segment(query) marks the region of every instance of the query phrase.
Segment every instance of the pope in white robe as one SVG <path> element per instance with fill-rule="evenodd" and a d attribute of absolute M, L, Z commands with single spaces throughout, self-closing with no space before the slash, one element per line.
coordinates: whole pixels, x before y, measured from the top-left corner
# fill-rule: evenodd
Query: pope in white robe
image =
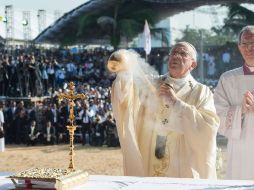
<path fill-rule="evenodd" d="M 146 77 L 152 75 L 146 65 L 136 53 L 125 50 L 120 50 L 112 54 L 109 60 L 108 65 L 109 70 L 116 72 L 117 76 L 112 86 L 112 101 L 114 116 L 116 121 L 120 142 L 123 154 L 124 172 L 125 175 L 139 176 L 160 176 L 190 178 L 216 178 L 216 171 L 215 167 L 216 157 L 216 135 L 219 121 L 216 115 L 213 100 L 213 95 L 209 88 L 199 83 L 191 76 L 190 72 L 196 65 L 195 49 L 188 42 L 182 42 L 173 47 L 186 52 L 183 58 L 179 57 L 181 54 L 172 56 L 175 62 L 179 59 L 188 65 L 183 68 L 188 68 L 181 78 L 174 78 L 168 74 L 164 76 L 156 77 Z M 168 94 L 173 85 L 174 90 L 173 95 Z M 190 52 L 190 56 L 186 55 Z M 193 52 L 194 57 L 191 56 Z M 171 73 L 173 73 L 173 67 Z"/>
<path fill-rule="evenodd" d="M 233 70 L 225 72 L 221 77 L 215 90 L 215 97 L 214 95 L 216 109 L 220 119 L 219 133 L 227 137 L 228 141 L 227 148 L 227 162 L 226 179 L 235 179 L 254 180 L 254 167 L 253 163 L 254 159 L 254 152 L 251 147 L 254 147 L 254 74 L 254 50 L 253 52 L 254 45 L 250 46 L 248 44 L 249 42 L 254 40 L 254 26 L 250 27 L 247 27 L 243 29 L 240 36 L 239 49 L 245 61 L 244 66 Z"/>

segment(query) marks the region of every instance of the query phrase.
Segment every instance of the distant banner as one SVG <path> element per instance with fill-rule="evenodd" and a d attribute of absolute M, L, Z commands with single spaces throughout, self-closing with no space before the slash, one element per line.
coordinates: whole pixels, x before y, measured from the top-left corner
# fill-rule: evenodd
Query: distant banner
<path fill-rule="evenodd" d="M 151 51 L 151 36 L 149 26 L 147 20 L 145 20 L 144 31 L 144 41 L 145 39 L 144 45 L 144 49 L 146 53 L 146 55 L 149 55 Z"/>

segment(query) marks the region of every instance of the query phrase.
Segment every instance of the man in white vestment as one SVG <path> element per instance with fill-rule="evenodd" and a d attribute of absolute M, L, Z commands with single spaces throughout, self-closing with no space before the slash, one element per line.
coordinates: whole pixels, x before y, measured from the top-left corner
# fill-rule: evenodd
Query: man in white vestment
<path fill-rule="evenodd" d="M 219 123 L 219 120 L 216 114 L 213 99 L 213 95 L 208 87 L 199 83 L 192 77 L 190 73 L 197 65 L 197 54 L 195 48 L 187 42 L 179 42 L 172 48 L 169 58 L 169 73 L 159 77 L 154 77 L 154 73 L 149 72 L 148 66 L 144 62 L 136 53 L 126 50 L 119 50 L 112 54 L 108 62 L 108 69 L 118 74 L 112 86 L 112 102 L 114 115 L 116 122 L 121 146 L 123 154 L 124 170 L 124 175 L 141 176 L 161 176 L 185 178 L 205 178 L 216 179 L 216 173 L 215 165 L 216 159 L 216 135 Z M 152 74 L 153 78 L 149 78 Z"/>
<path fill-rule="evenodd" d="M 219 132 L 220 133 L 228 138 L 228 141 L 227 150 L 228 148 L 226 179 L 237 179 L 254 180 L 254 167 L 253 163 L 254 159 L 254 151 L 251 149 L 254 145 L 254 73 L 254 25 L 244 27 L 240 33 L 239 36 L 238 48 L 245 62 L 244 62 L 243 66 L 226 72 L 221 76 L 218 84 L 215 90 L 215 103 L 216 109 L 221 121 Z"/>

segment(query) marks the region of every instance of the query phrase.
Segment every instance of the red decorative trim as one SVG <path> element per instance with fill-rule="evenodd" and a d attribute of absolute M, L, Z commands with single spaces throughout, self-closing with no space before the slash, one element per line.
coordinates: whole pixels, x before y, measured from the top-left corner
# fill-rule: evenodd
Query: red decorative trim
<path fill-rule="evenodd" d="M 30 179 L 25 179 L 25 187 L 29 189 L 33 188 L 32 187 L 32 184 Z"/>
<path fill-rule="evenodd" d="M 226 128 L 232 128 L 233 117 L 235 113 L 236 110 L 235 107 L 230 107 L 228 113 L 227 111 L 226 122 Z"/>
<path fill-rule="evenodd" d="M 24 182 L 25 180 L 25 184 L 31 184 L 31 180 L 29 179 L 25 179 Z"/>
<path fill-rule="evenodd" d="M 250 71 L 249 67 L 245 64 L 244 63 L 243 68 L 244 75 L 254 75 L 254 72 Z"/>

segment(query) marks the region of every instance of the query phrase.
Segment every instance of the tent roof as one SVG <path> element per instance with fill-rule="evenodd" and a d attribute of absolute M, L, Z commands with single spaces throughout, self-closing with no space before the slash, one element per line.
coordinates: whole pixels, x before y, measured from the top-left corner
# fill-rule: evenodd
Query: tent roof
<path fill-rule="evenodd" d="M 102 34 L 103 31 L 98 30 L 92 27 L 85 30 L 91 30 L 87 33 L 91 34 L 86 37 L 82 36 L 75 36 L 78 32 L 78 21 L 81 15 L 97 14 L 101 14 L 103 16 L 114 15 L 114 7 L 119 0 L 91 0 L 66 13 L 53 24 L 48 27 L 37 36 L 34 40 L 35 43 L 58 43 L 62 41 L 66 36 L 71 36 L 76 38 L 76 42 L 85 43 L 91 43 L 95 42 L 100 43 L 106 43 L 109 39 Z M 123 0 L 125 4 L 121 4 L 120 10 L 125 8 L 127 4 L 134 3 L 140 3 L 140 1 L 143 1 L 143 8 L 152 8 L 157 15 L 157 21 L 176 14 L 182 12 L 191 10 L 203 5 L 213 5 L 229 3 L 234 3 L 232 2 L 241 3 L 247 3 L 251 0 L 191 0 Z"/>

